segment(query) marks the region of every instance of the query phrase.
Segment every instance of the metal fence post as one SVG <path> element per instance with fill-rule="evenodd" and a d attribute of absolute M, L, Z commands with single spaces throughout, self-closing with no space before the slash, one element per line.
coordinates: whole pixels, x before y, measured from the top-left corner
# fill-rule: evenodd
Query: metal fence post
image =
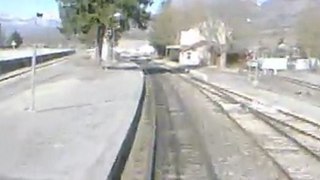
<path fill-rule="evenodd" d="M 116 62 L 115 61 L 115 54 L 114 50 L 115 44 L 115 29 L 113 26 L 112 31 L 112 63 Z"/>
<path fill-rule="evenodd" d="M 31 100 L 30 111 L 35 111 L 35 81 L 36 69 L 36 65 L 37 49 L 37 45 L 34 45 L 33 52 L 32 60 L 31 65 Z"/>
<path fill-rule="evenodd" d="M 37 44 L 35 43 L 33 47 L 33 53 L 31 65 L 31 100 L 30 111 L 35 111 L 35 106 L 36 102 L 35 97 L 35 90 L 36 86 L 35 84 L 36 68 L 37 48 Z M 37 18 L 42 18 L 44 14 L 36 12 L 35 23 L 34 21 L 36 27 L 38 25 L 37 20 Z"/>

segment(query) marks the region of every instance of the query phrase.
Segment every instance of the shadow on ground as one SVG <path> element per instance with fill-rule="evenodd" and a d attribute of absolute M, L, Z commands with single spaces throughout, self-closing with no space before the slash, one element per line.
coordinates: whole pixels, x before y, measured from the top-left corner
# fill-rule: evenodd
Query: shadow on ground
<path fill-rule="evenodd" d="M 197 66 L 188 66 L 170 67 L 166 67 L 164 64 L 160 63 L 146 63 L 144 64 L 140 63 L 139 65 L 143 68 L 146 74 L 161 74 L 165 73 L 178 74 L 182 74 L 189 73 L 190 70 L 200 68 Z"/>
<path fill-rule="evenodd" d="M 106 67 L 103 69 L 116 70 L 140 70 L 140 68 L 136 66 L 113 66 L 111 67 Z"/>
<path fill-rule="evenodd" d="M 43 109 L 40 109 L 35 112 L 40 113 L 55 111 L 60 111 L 72 109 L 83 108 L 96 105 L 99 105 L 111 102 L 110 100 L 104 100 L 104 101 L 93 103 L 87 103 L 79 104 L 64 106 L 60 106 Z"/>

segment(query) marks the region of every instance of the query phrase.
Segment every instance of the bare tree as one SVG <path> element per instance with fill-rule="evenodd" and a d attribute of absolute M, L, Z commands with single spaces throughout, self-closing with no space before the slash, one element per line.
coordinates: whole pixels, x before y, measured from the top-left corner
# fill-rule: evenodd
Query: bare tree
<path fill-rule="evenodd" d="M 213 19 L 219 19 L 224 22 L 227 27 L 232 30 L 233 34 L 235 38 L 240 40 L 248 38 L 252 38 L 255 33 L 255 29 L 252 23 L 251 22 L 252 16 L 254 15 L 254 11 L 256 7 L 253 3 L 247 1 L 231 0 L 224 0 L 222 1 L 213 1 L 213 3 L 209 6 L 207 7 L 210 7 L 209 12 L 209 16 Z"/>
<path fill-rule="evenodd" d="M 178 27 L 175 23 L 175 18 L 174 14 L 176 13 L 176 10 L 172 8 L 166 8 L 159 14 L 155 17 L 153 22 L 152 23 L 151 27 L 150 38 L 151 42 L 157 45 L 161 45 L 165 46 L 166 45 L 173 44 L 175 40 Z"/>
<path fill-rule="evenodd" d="M 318 18 L 320 17 L 320 13 L 318 8 L 316 7 L 310 7 L 301 13 L 301 14 L 297 21 L 295 28 L 296 35 L 300 44 L 307 50 L 309 56 L 314 56 L 319 57 L 320 55 L 320 40 L 319 42 L 320 34 L 320 22 Z"/>
<path fill-rule="evenodd" d="M 217 43 L 220 54 L 218 61 L 212 58 L 213 63 L 220 66 L 222 68 L 226 68 L 226 59 L 227 55 L 228 47 L 231 47 L 231 44 L 241 44 L 242 46 L 246 46 L 249 44 L 247 42 L 254 39 L 256 32 L 254 27 L 251 21 L 251 17 L 253 13 L 251 8 L 253 7 L 248 2 L 235 0 L 226 0 L 222 1 L 214 1 L 210 4 L 207 4 L 203 11 L 206 11 L 206 16 L 207 16 L 205 25 L 202 29 L 203 34 L 207 41 L 214 41 Z M 211 49 L 211 56 L 213 56 L 212 47 Z M 243 47 L 239 48 L 240 49 L 244 49 Z"/>
<path fill-rule="evenodd" d="M 248 21 L 252 13 L 249 5 L 244 2 L 237 0 L 212 1 L 202 0 L 195 1 L 193 0 L 184 0 L 182 1 L 173 1 L 176 3 L 172 5 L 167 5 L 163 8 L 161 13 L 157 16 L 152 26 L 152 31 L 150 35 L 151 41 L 155 44 L 167 45 L 170 44 L 175 44 L 179 38 L 179 34 L 181 30 L 186 30 L 190 28 L 198 27 L 207 41 L 210 42 L 214 42 L 219 45 L 209 49 L 212 58 L 214 52 L 218 52 L 213 48 L 218 48 L 221 53 L 219 62 L 214 63 L 219 65 L 224 68 L 226 64 L 226 51 L 229 44 L 238 41 L 241 45 L 240 41 L 249 39 L 255 34 L 251 23 Z"/>
<path fill-rule="evenodd" d="M 160 13 L 155 17 L 151 27 L 150 40 L 154 46 L 159 47 L 163 49 L 166 45 L 175 44 L 179 43 L 179 34 L 181 30 L 185 30 L 191 27 L 195 26 L 205 19 L 205 15 L 203 9 L 202 2 L 189 1 L 191 2 L 184 2 L 183 7 L 174 5 L 168 5 L 164 6 Z"/>

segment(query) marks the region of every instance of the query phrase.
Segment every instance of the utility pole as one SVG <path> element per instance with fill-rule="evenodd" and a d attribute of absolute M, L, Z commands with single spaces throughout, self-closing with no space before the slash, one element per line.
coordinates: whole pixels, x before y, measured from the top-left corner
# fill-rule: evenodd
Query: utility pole
<path fill-rule="evenodd" d="M 32 112 L 36 111 L 35 104 L 36 104 L 35 99 L 35 91 L 36 87 L 35 82 L 36 71 L 36 67 L 37 61 L 36 63 L 37 53 L 37 43 L 35 43 L 33 47 L 33 53 L 31 65 L 31 104 L 29 110 Z M 38 25 L 37 20 L 38 18 L 42 18 L 43 16 L 43 14 L 41 13 L 36 13 L 35 22 L 35 26 L 37 26 Z"/>
<path fill-rule="evenodd" d="M 6 36 L 5 32 L 4 32 L 2 24 L 0 22 L 0 47 L 3 46 L 5 46 Z"/>
<path fill-rule="evenodd" d="M 111 63 L 114 63 L 115 59 L 114 47 L 115 45 L 115 27 L 112 27 L 112 41 L 111 46 L 112 44 L 111 48 L 112 52 L 111 56 L 112 55 Z"/>
<path fill-rule="evenodd" d="M 259 64 L 257 56 L 257 52 L 255 50 L 254 54 L 255 68 L 255 72 L 253 84 L 255 87 L 257 86 L 259 82 L 258 77 L 259 79 L 258 75 L 259 77 Z"/>
<path fill-rule="evenodd" d="M 116 58 L 115 57 L 114 49 L 116 42 L 116 37 L 115 39 L 116 33 L 114 26 L 112 29 L 112 62 L 114 63 Z"/>
<path fill-rule="evenodd" d="M 108 46 L 107 47 L 108 49 L 106 50 L 108 50 L 106 62 L 107 62 L 108 66 L 110 65 L 113 57 L 112 43 L 113 35 L 113 29 L 112 27 L 108 29 L 107 32 L 107 37 L 106 42 Z"/>
<path fill-rule="evenodd" d="M 3 40 L 2 29 L 2 24 L 0 22 L 0 48 L 3 44 Z"/>
<path fill-rule="evenodd" d="M 108 39 L 111 41 L 109 46 L 110 48 L 110 56 L 109 56 L 111 59 L 111 63 L 114 63 L 115 61 L 115 54 L 114 50 L 116 38 L 115 35 L 116 37 L 116 30 L 118 27 L 120 23 L 121 22 L 119 22 L 122 15 L 121 13 L 117 12 L 118 13 L 114 13 L 111 18 L 115 19 L 117 24 L 116 27 L 113 23 L 110 29 L 108 30 L 108 34 L 110 38 Z"/>
<path fill-rule="evenodd" d="M 112 29 L 112 62 L 115 62 L 115 54 L 114 50 L 116 42 L 116 30 L 120 28 L 120 21 L 122 17 L 122 14 L 120 12 L 116 12 L 118 13 L 113 14 L 114 19 L 115 17 L 116 22 L 116 26 L 113 26 Z"/>
<path fill-rule="evenodd" d="M 219 64 L 221 69 L 224 69 L 226 67 L 226 63 L 227 43 L 226 30 L 227 32 L 226 27 L 224 22 L 220 20 L 219 20 L 216 22 L 218 27 L 217 36 L 218 41 L 220 46 L 221 52 L 220 60 Z"/>

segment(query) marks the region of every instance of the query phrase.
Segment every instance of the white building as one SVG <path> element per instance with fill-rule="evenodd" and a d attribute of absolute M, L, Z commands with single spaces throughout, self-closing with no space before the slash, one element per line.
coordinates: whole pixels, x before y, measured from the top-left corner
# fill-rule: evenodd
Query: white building
<path fill-rule="evenodd" d="M 216 57 L 220 53 L 220 49 L 219 45 L 226 44 L 226 29 L 223 22 L 219 21 L 207 21 L 209 22 L 204 22 L 200 24 L 196 27 L 185 31 L 180 31 L 180 48 L 179 63 L 185 65 L 199 65 L 204 64 L 211 65 L 213 64 L 212 59 Z"/>
<path fill-rule="evenodd" d="M 180 40 L 179 42 L 180 46 L 179 63 L 185 65 L 199 65 L 204 57 L 204 52 L 203 48 L 198 47 L 194 46 L 196 44 L 202 41 L 205 41 L 205 39 L 201 34 L 199 28 L 193 28 L 186 31 L 181 31 L 180 34 Z"/>

